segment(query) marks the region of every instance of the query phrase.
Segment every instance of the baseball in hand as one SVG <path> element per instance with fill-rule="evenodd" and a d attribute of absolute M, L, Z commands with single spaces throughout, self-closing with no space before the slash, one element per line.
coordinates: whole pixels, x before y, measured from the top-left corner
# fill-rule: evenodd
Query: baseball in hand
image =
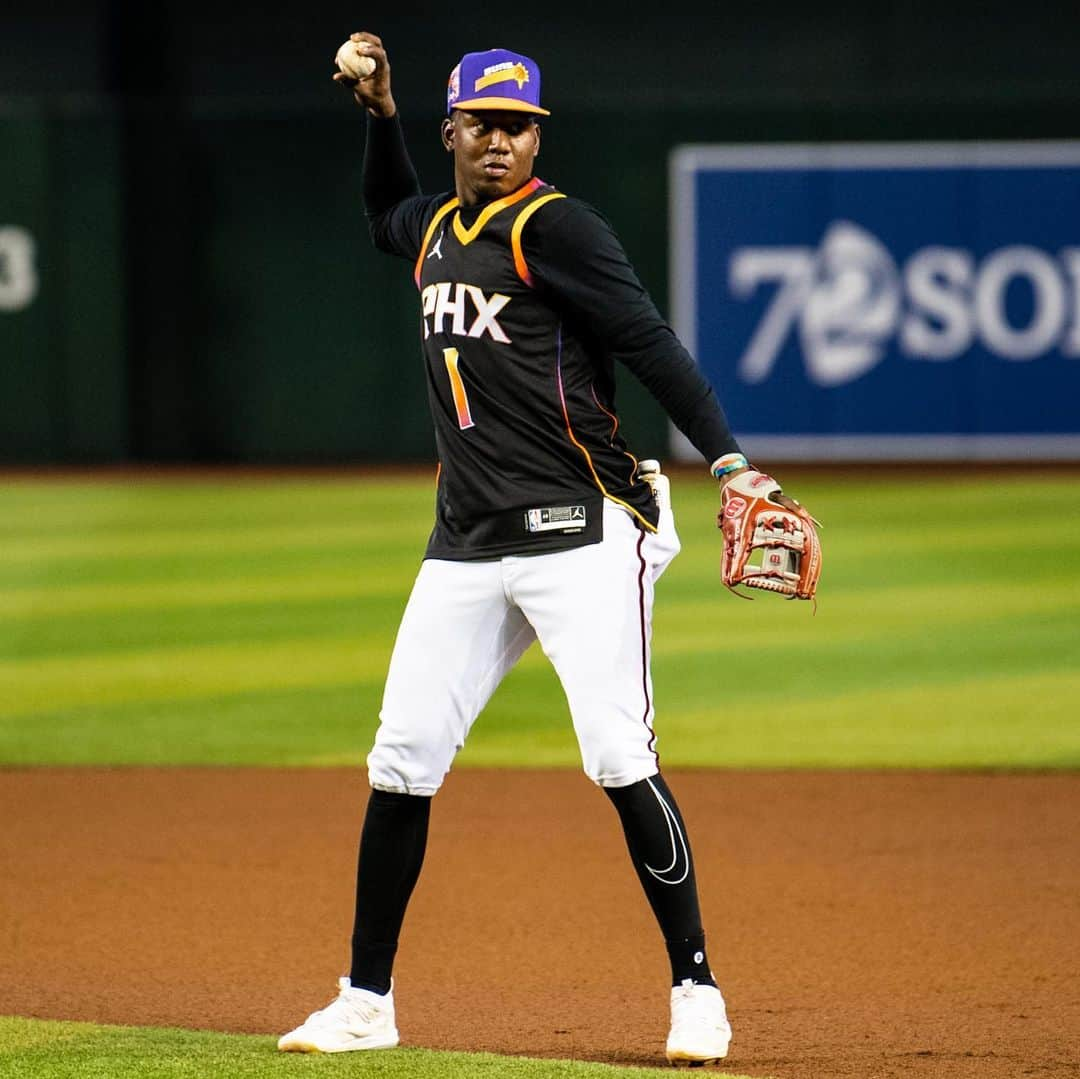
<path fill-rule="evenodd" d="M 350 39 L 343 43 L 336 53 L 335 61 L 340 71 L 350 78 L 358 80 L 369 77 L 375 71 L 376 65 L 375 59 L 359 51 L 359 43 Z"/>

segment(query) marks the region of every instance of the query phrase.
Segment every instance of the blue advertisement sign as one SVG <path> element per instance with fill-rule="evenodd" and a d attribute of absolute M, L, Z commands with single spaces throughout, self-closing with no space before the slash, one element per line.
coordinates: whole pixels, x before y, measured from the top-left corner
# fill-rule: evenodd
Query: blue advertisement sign
<path fill-rule="evenodd" d="M 681 147 L 672 156 L 672 303 L 675 328 L 711 380 L 744 447 L 764 457 L 812 455 L 819 458 L 1080 458 L 1080 142 Z"/>

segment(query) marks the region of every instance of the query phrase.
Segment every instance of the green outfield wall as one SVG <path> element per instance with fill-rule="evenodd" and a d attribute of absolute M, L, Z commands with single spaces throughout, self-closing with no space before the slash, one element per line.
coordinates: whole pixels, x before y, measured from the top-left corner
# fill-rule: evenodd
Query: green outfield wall
<path fill-rule="evenodd" d="M 117 129 L 113 115 L 94 104 L 61 108 L 43 101 L 0 107 L 0 375 L 0 455 L 7 459 L 31 461 L 123 459 L 128 454 L 123 243 L 122 186 L 119 182 Z"/>

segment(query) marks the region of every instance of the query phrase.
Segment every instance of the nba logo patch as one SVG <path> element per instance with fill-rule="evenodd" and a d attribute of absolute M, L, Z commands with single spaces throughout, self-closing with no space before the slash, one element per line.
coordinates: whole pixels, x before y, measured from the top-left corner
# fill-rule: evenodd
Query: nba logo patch
<path fill-rule="evenodd" d="M 567 533 L 579 532 L 583 530 L 586 524 L 586 508 L 582 505 L 540 508 L 527 510 L 524 515 L 526 531 L 532 533 L 552 531 Z"/>

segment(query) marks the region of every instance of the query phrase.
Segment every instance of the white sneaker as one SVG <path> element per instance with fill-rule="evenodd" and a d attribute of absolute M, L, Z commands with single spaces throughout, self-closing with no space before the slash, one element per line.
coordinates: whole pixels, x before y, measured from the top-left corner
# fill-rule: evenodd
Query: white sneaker
<path fill-rule="evenodd" d="M 352 988 L 348 977 L 340 977 L 338 997 L 325 1008 L 315 1012 L 299 1027 L 281 1037 L 277 1043 L 280 1051 L 333 1053 L 357 1050 L 388 1048 L 398 1045 L 399 1037 L 396 1027 L 392 990 L 385 996 L 360 988 Z"/>
<path fill-rule="evenodd" d="M 718 1061 L 727 1055 L 732 1030 L 726 1016 L 725 1004 L 720 990 L 713 986 L 694 984 L 689 978 L 671 989 L 671 1027 L 666 1046 L 666 1059 L 673 1064 L 699 1065 Z"/>

